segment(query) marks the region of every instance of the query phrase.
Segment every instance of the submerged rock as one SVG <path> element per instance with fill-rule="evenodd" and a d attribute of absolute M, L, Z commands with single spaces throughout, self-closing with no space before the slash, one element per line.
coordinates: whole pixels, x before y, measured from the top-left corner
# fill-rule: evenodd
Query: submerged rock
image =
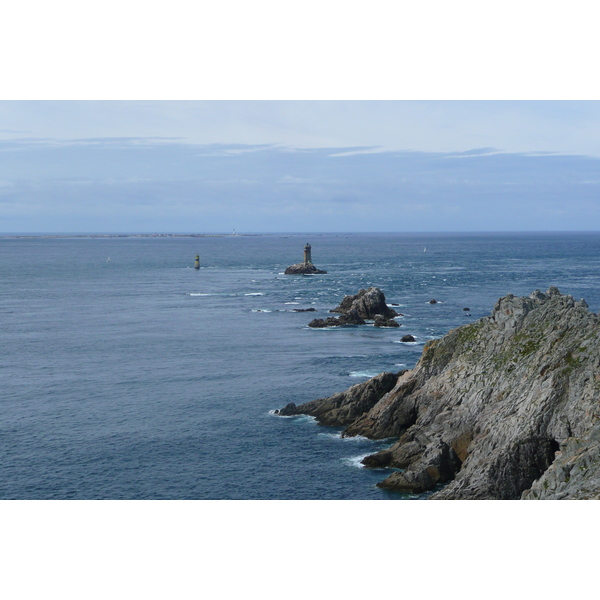
<path fill-rule="evenodd" d="M 505 499 L 600 498 L 600 318 L 589 311 L 584 300 L 578 302 L 551 286 L 545 294 L 537 290 L 528 297 L 505 296 L 496 303 L 491 315 L 453 330 L 440 339 L 428 342 L 415 369 L 397 374 L 384 373 L 343 393 L 295 407 L 294 414 L 313 414 L 322 424 L 344 425 L 344 436 L 362 435 L 373 439 L 398 438 L 390 448 L 362 460 L 369 467 L 391 467 L 404 470 L 395 472 L 378 485 L 398 491 L 422 492 L 446 483 L 431 499 Z"/>

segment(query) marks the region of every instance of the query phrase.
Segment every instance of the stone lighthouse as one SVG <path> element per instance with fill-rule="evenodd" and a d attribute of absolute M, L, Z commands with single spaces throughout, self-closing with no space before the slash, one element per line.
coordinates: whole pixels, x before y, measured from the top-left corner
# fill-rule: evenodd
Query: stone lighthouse
<path fill-rule="evenodd" d="M 308 242 L 304 248 L 304 262 L 292 265 L 285 270 L 285 274 L 291 275 L 296 274 L 301 275 L 324 274 L 328 272 L 319 269 L 312 263 L 311 250 L 311 246 Z"/>
<path fill-rule="evenodd" d="M 311 244 L 307 243 L 304 248 L 304 264 L 307 265 L 312 264 L 311 251 Z"/>

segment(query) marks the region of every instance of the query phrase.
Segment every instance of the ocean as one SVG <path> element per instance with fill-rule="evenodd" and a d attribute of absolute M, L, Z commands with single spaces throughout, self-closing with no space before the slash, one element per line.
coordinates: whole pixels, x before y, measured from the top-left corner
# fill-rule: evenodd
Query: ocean
<path fill-rule="evenodd" d="M 334 499 L 407 500 L 427 497 L 383 491 L 375 486 L 388 472 L 361 467 L 361 458 L 390 445 L 393 440 L 372 441 L 362 438 L 340 438 L 341 429 L 320 427 L 310 417 L 278 417 L 273 409 L 328 396 L 383 371 L 397 371 L 415 366 L 424 344 L 456 327 L 489 314 L 498 298 L 507 294 L 524 295 L 554 285 L 577 299 L 585 298 L 593 312 L 600 311 L 600 233 L 517 233 L 509 234 L 281 234 L 186 237 L 0 237 L 0 403 L 0 499 Z M 401 314 L 399 330 L 366 326 L 319 330 L 306 327 L 314 317 L 325 318 L 345 295 L 376 285 Z M 284 276 L 286 266 L 302 261 L 304 243 L 311 243 L 313 261 L 326 275 Z M 415 336 L 413 344 L 399 341 L 406 333 Z M 197 252 L 201 262 L 200 271 L 193 268 Z M 311 307 L 316 312 L 294 312 Z"/>

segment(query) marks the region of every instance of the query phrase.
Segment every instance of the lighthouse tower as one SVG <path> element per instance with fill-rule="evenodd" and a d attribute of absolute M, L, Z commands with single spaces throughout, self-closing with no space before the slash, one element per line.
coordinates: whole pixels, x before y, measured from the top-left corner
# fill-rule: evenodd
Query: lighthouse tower
<path fill-rule="evenodd" d="M 312 264 L 311 252 L 311 248 L 310 244 L 307 243 L 304 248 L 304 263 L 305 265 Z"/>

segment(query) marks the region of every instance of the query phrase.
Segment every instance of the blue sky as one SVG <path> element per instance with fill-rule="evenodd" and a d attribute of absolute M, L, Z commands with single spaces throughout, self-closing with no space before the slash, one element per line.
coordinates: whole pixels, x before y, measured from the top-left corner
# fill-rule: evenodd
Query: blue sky
<path fill-rule="evenodd" d="M 483 231 L 600 230 L 600 101 L 4 101 L 0 103 L 0 232 L 196 232 L 372 231 Z"/>

